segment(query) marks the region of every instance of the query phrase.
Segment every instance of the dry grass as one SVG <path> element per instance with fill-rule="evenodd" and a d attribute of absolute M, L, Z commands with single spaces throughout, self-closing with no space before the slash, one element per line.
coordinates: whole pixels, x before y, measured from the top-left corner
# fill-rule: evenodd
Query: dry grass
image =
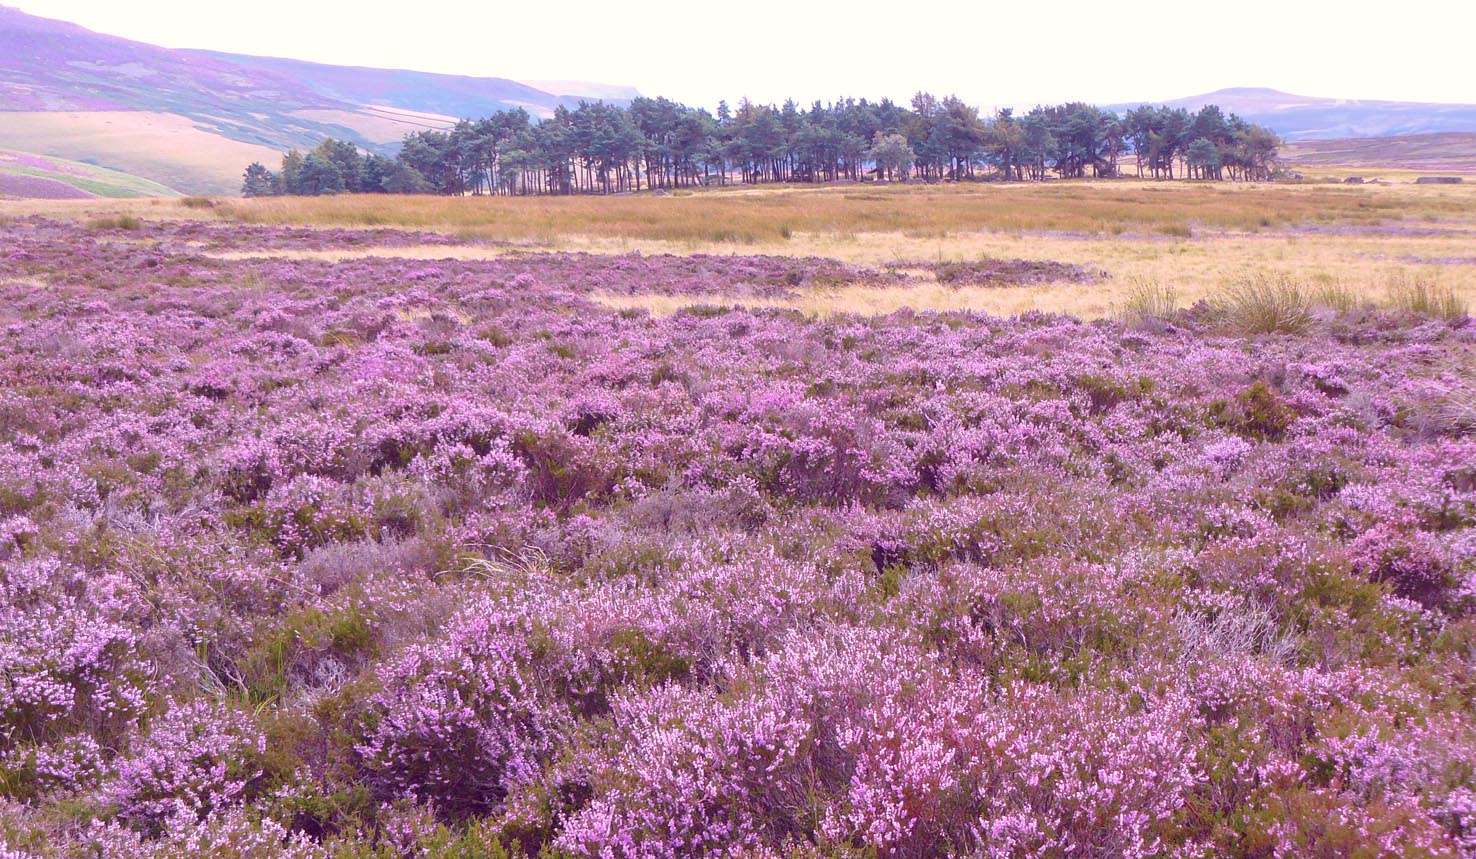
<path fill-rule="evenodd" d="M 1328 282 L 1314 289 L 1311 293 L 1311 301 L 1314 306 L 1340 313 L 1350 312 L 1369 303 L 1368 297 L 1349 285 L 1338 282 Z"/>
<path fill-rule="evenodd" d="M 175 201 L 0 201 L 0 217 L 35 213 L 84 221 L 107 217 L 229 219 L 305 225 L 384 224 L 511 241 L 544 249 L 604 253 L 812 254 L 875 267 L 906 260 L 967 261 L 984 257 L 1051 260 L 1107 271 L 1102 282 L 963 290 L 887 285 L 807 292 L 787 300 L 752 302 L 815 313 L 882 312 L 898 308 L 1016 313 L 1035 310 L 1098 318 L 1119 314 L 1136 300 L 1141 283 L 1170 286 L 1180 306 L 1224 301 L 1228 285 L 1250 272 L 1297 280 L 1313 305 L 1340 311 L 1393 300 L 1390 284 L 1404 279 L 1428 284 L 1428 296 L 1449 295 L 1464 307 L 1476 302 L 1476 186 L 1225 186 L 1127 181 L 1003 186 L 920 186 L 733 189 L 685 196 L 535 199 L 354 197 L 220 201 L 216 207 L 192 209 Z M 486 259 L 508 252 L 507 246 L 471 245 L 315 251 L 269 250 L 218 254 L 226 258 L 270 256 L 331 260 L 384 256 L 423 259 Z M 614 306 L 639 306 L 661 314 L 713 299 L 642 296 L 602 298 Z M 1189 237 L 1171 235 L 1177 225 L 1189 225 Z"/>
<path fill-rule="evenodd" d="M 1469 388 L 1459 389 L 1447 386 L 1444 390 L 1441 402 L 1440 420 L 1450 429 L 1468 433 L 1476 432 L 1476 391 Z"/>
<path fill-rule="evenodd" d="M 617 309 L 643 309 L 657 316 L 668 316 L 689 308 L 707 306 L 741 306 L 751 308 L 779 308 L 797 311 L 809 317 L 827 318 L 839 315 L 885 315 L 905 309 L 921 312 L 947 312 L 966 311 L 1006 315 L 1049 309 L 1050 302 L 1040 303 L 1040 287 L 1005 288 L 972 286 L 956 288 L 934 283 L 901 286 L 893 284 L 853 284 L 842 287 L 810 288 L 788 298 L 752 298 L 730 299 L 719 296 L 599 294 L 593 297 L 604 305 Z M 1067 290 L 1081 289 L 1080 285 L 1062 285 Z"/>
<path fill-rule="evenodd" d="M 136 231 L 142 229 L 143 221 L 136 216 L 124 214 L 97 218 L 87 222 L 87 228 L 97 230 L 121 230 Z"/>
<path fill-rule="evenodd" d="M 934 239 L 975 232 L 1058 232 L 1112 235 L 1131 233 L 1186 238 L 1202 230 L 1257 231 L 1284 225 L 1315 223 L 1372 224 L 1418 208 L 1436 215 L 1449 212 L 1453 205 L 1443 197 L 1377 189 L 1300 186 L 1176 184 L 1124 181 L 1035 185 L 982 185 L 732 189 L 679 196 L 500 198 L 385 197 L 360 195 L 313 198 L 264 198 L 236 201 L 221 211 L 222 217 L 249 223 L 409 226 L 505 240 L 550 239 L 573 236 L 708 243 L 751 244 L 783 242 L 800 233 L 844 236 L 860 233 L 893 233 Z"/>

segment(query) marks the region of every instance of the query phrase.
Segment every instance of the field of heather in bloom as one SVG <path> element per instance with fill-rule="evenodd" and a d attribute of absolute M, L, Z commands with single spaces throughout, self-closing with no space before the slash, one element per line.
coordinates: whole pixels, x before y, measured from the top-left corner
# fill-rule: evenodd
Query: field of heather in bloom
<path fill-rule="evenodd" d="M 0 222 L 0 847 L 4 859 L 491 859 L 495 857 L 920 857 L 1476 857 L 1476 327 L 1466 315 L 1362 307 L 1273 319 L 1204 304 L 1120 323 L 1032 313 L 1009 319 L 962 312 L 816 316 L 730 304 L 808 289 L 1054 283 L 1096 288 L 1093 268 L 1013 260 L 869 267 L 820 257 L 607 255 L 511 249 L 484 259 L 425 259 L 425 247 L 461 241 L 432 233 L 185 222 L 93 224 L 22 217 Z M 692 296 L 670 316 L 610 306 L 610 296 Z M 317 258 L 283 252 L 416 247 L 416 257 Z"/>

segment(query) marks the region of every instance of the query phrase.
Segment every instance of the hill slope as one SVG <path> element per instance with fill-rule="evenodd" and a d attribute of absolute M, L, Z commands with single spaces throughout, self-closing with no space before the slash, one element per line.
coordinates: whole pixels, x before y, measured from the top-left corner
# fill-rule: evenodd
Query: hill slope
<path fill-rule="evenodd" d="M 51 199 L 74 199 L 100 197 L 118 198 L 172 196 L 178 193 L 167 187 L 143 178 L 83 163 L 13 151 L 0 150 L 0 198 L 13 197 Z"/>
<path fill-rule="evenodd" d="M 0 147 L 102 166 L 151 180 L 186 193 L 238 194 L 243 166 L 257 160 L 273 164 L 280 156 L 280 146 L 246 143 L 229 137 L 179 114 L 136 111 L 15 112 L 0 114 Z"/>
<path fill-rule="evenodd" d="M 198 51 L 181 51 L 182 54 L 259 70 L 273 77 L 285 77 L 299 82 L 315 94 L 348 104 L 396 108 L 451 117 L 482 117 L 510 107 L 523 107 L 536 115 L 547 114 L 557 105 L 577 106 L 580 97 L 556 95 L 517 81 L 499 78 L 480 78 L 410 71 L 328 65 L 298 60 Z"/>
<path fill-rule="evenodd" d="M 1288 163 L 1312 167 L 1380 168 L 1410 170 L 1428 173 L 1476 174 L 1476 133 L 1442 133 L 1438 134 L 1323 140 L 1306 140 L 1295 142 L 1284 148 L 1282 156 Z"/>
<path fill-rule="evenodd" d="M 1271 128 L 1288 140 L 1376 137 L 1452 132 L 1476 132 L 1476 105 L 1465 105 L 1369 100 L 1356 100 L 1300 96 L 1265 88 L 1231 88 L 1166 102 L 1167 106 L 1196 110 L 1207 104 L 1215 104 L 1246 119 Z M 1109 107 L 1120 112 L 1139 105 L 1122 104 Z"/>
<path fill-rule="evenodd" d="M 576 104 L 580 96 L 554 94 L 511 79 L 462 77 L 410 71 L 331 66 L 300 61 L 164 48 L 92 32 L 74 24 L 29 15 L 0 5 L 0 147 L 104 164 L 189 192 L 220 193 L 238 190 L 242 164 L 294 147 L 309 147 L 329 136 L 350 140 L 373 151 L 390 152 L 405 134 L 429 127 L 446 127 L 458 118 L 483 116 L 500 109 L 520 107 L 544 116 L 560 105 Z M 624 88 L 582 84 L 588 92 L 634 93 Z M 192 153 L 229 155 L 229 163 L 217 166 Z"/>

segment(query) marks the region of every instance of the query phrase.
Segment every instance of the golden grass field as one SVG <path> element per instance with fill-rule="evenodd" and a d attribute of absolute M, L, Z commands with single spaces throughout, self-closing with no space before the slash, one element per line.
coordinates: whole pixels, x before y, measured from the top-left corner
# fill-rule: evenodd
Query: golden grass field
<path fill-rule="evenodd" d="M 248 223 L 402 227 L 443 232 L 487 242 L 452 248 L 433 246 L 346 252 L 286 252 L 328 258 L 362 255 L 477 258 L 531 247 L 608 252 L 817 255 L 870 264 L 912 260 L 967 260 L 986 256 L 1054 260 L 1090 266 L 1107 274 L 1100 283 L 1009 287 L 873 286 L 816 289 L 789 300 L 749 301 L 817 314 L 966 309 L 1005 314 L 1042 310 L 1093 318 L 1107 316 L 1144 283 L 1172 288 L 1181 306 L 1216 296 L 1237 280 L 1256 275 L 1285 276 L 1315 291 L 1386 302 L 1391 286 L 1416 280 L 1476 305 L 1476 185 L 1265 185 L 1085 181 L 1040 184 L 732 189 L 665 196 L 537 198 L 464 198 L 360 196 L 223 200 L 211 208 L 185 208 L 176 201 L 35 201 L 0 204 L 0 216 L 35 213 L 83 219 L 122 212 L 149 218 L 212 218 Z M 666 296 L 605 297 L 611 306 L 644 306 L 656 313 L 672 313 L 695 299 Z"/>

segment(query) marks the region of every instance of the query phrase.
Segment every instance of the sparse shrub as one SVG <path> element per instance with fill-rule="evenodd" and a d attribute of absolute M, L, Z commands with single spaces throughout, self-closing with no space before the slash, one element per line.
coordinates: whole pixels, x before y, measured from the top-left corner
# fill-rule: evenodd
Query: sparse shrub
<path fill-rule="evenodd" d="M 1210 403 L 1210 416 L 1213 421 L 1230 430 L 1246 437 L 1272 441 L 1280 440 L 1296 418 L 1296 412 L 1263 381 L 1258 381 L 1241 391 L 1230 401 L 1217 400 Z"/>
<path fill-rule="evenodd" d="M 264 525 L 273 542 L 285 553 L 299 557 L 312 548 L 334 542 L 349 542 L 365 535 L 365 516 L 345 495 L 343 486 L 331 480 L 313 475 L 303 475 L 271 491 L 263 502 Z"/>
<path fill-rule="evenodd" d="M 1387 523 L 1381 523 L 1358 537 L 1350 546 L 1355 571 L 1374 581 L 1387 582 L 1398 596 L 1414 600 L 1427 607 L 1436 608 L 1444 606 L 1451 597 L 1459 583 L 1445 553 L 1432 537 L 1424 532 L 1404 530 Z"/>
<path fill-rule="evenodd" d="M 526 468 L 528 484 L 535 500 L 550 508 L 565 510 L 588 496 L 608 491 L 613 483 L 613 465 L 602 461 L 589 441 L 560 428 L 547 430 L 525 429 L 514 433 L 511 447 Z"/>

